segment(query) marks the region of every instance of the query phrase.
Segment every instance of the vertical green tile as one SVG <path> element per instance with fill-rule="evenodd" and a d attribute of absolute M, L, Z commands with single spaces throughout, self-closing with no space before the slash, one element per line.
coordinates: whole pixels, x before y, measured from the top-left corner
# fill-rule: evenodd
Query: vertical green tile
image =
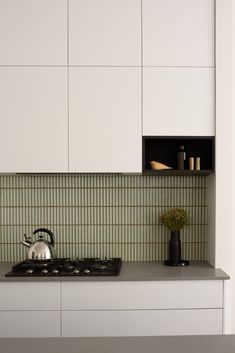
<path fill-rule="evenodd" d="M 43 226 L 50 228 L 55 234 L 57 256 L 77 257 L 86 256 L 106 257 L 121 256 L 124 260 L 135 261 L 161 261 L 167 257 L 167 244 L 169 237 L 169 231 L 159 223 L 159 216 L 165 210 L 171 207 L 180 206 L 185 208 L 191 217 L 189 223 L 182 231 L 182 252 L 185 257 L 192 260 L 204 260 L 206 255 L 207 237 L 206 177 L 180 177 L 156 177 L 151 175 L 81 174 L 39 174 L 37 175 L 0 175 L 0 247 L 1 261 L 18 261 L 24 259 L 26 255 L 26 249 L 20 244 L 24 233 L 31 234 L 35 228 Z"/>

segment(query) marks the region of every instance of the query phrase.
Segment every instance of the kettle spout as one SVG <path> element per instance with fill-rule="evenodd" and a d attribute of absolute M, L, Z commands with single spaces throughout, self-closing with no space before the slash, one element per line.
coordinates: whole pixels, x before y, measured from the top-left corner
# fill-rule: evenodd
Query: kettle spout
<path fill-rule="evenodd" d="M 25 240 L 21 242 L 21 244 L 27 247 L 30 247 L 32 243 L 31 239 L 29 236 L 28 238 L 26 234 L 24 234 Z"/>
<path fill-rule="evenodd" d="M 26 241 L 22 241 L 21 244 L 29 248 L 31 246 L 31 242 L 27 240 Z"/>

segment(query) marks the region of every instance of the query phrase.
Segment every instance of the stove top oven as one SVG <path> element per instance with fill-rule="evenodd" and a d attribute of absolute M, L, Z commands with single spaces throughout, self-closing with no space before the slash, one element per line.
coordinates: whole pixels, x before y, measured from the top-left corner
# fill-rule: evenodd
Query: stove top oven
<path fill-rule="evenodd" d="M 56 259 L 44 261 L 26 260 L 17 264 L 13 266 L 11 271 L 4 276 L 9 277 L 32 277 L 36 276 L 40 277 L 51 276 L 49 277 L 58 276 L 115 276 L 119 275 L 120 270 L 122 261 L 121 262 L 121 258 L 99 259 L 100 258 L 85 258 L 81 259 L 73 260 L 69 258 L 54 258 Z"/>

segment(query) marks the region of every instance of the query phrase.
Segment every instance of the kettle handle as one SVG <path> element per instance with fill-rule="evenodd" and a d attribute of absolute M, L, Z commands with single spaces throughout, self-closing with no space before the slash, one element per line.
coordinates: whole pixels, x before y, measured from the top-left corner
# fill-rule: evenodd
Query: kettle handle
<path fill-rule="evenodd" d="M 40 229 L 36 229 L 33 233 L 33 234 L 37 234 L 39 232 L 43 232 L 47 233 L 50 237 L 50 243 L 53 247 L 55 243 L 55 239 L 54 235 L 49 229 L 45 228 L 38 228 Z"/>

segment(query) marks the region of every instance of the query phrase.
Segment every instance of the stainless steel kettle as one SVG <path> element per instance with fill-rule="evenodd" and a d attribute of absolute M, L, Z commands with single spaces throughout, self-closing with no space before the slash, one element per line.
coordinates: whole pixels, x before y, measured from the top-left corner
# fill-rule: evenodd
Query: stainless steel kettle
<path fill-rule="evenodd" d="M 54 234 L 49 230 L 45 228 L 39 228 L 34 231 L 33 234 L 36 234 L 40 232 L 44 232 L 48 234 L 50 238 L 50 242 L 45 239 L 43 235 L 39 235 L 38 239 L 36 241 L 32 241 L 31 237 L 27 237 L 24 233 L 25 238 L 26 239 L 20 243 L 29 248 L 28 253 L 28 259 L 33 260 L 49 260 L 53 259 L 54 253 L 54 247 L 55 241 Z"/>

